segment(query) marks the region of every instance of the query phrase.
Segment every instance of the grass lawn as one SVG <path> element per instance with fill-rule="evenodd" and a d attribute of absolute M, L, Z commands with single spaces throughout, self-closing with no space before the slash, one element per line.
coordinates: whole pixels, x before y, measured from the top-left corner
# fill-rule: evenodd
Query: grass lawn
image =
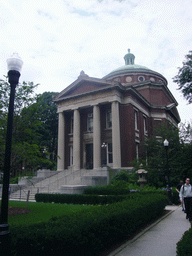
<path fill-rule="evenodd" d="M 22 226 L 22 225 L 26 226 L 37 223 L 49 221 L 51 218 L 58 217 L 71 214 L 72 213 L 85 210 L 88 209 L 93 206 L 72 205 L 64 204 L 40 203 L 32 202 L 28 202 L 28 207 L 26 208 L 32 211 L 31 213 L 16 215 L 12 215 L 8 217 L 8 222 L 11 229 L 11 226 Z M 9 201 L 9 206 L 16 207 L 20 207 L 25 208 L 26 204 L 26 202 L 18 201 Z"/>

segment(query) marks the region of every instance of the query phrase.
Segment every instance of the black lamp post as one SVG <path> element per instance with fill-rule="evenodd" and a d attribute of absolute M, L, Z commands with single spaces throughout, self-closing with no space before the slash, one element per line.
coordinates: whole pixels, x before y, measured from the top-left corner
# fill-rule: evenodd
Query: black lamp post
<path fill-rule="evenodd" d="M 168 150 L 169 142 L 166 138 L 164 141 L 164 145 L 166 152 L 166 161 L 167 175 L 168 183 L 167 187 L 168 191 L 169 205 L 172 205 L 171 198 L 170 182 L 170 174 L 168 160 Z"/>
<path fill-rule="evenodd" d="M 8 242 L 9 229 L 8 220 L 8 208 L 9 188 L 10 172 L 11 152 L 12 136 L 13 118 L 14 108 L 15 88 L 19 81 L 20 73 L 23 63 L 23 62 L 16 52 L 9 59 L 7 59 L 8 71 L 8 80 L 10 84 L 11 88 L 9 103 L 8 117 L 7 126 L 6 142 L 5 147 L 4 170 L 3 179 L 3 188 L 2 193 L 1 208 L 0 229 L 0 248 L 2 249 L 2 253 L 9 249 L 7 244 Z"/>

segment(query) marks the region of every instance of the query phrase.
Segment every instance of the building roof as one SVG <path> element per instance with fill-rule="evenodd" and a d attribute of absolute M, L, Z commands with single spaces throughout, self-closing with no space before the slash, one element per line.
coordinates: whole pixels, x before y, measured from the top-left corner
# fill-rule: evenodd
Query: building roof
<path fill-rule="evenodd" d="M 110 73 L 103 77 L 103 79 L 107 79 L 112 77 L 115 76 L 122 74 L 129 73 L 145 73 L 154 74 L 160 76 L 166 80 L 161 74 L 148 68 L 144 66 L 140 65 L 134 63 L 135 59 L 135 58 L 134 54 L 130 53 L 130 49 L 128 49 L 128 54 L 124 55 L 125 65 L 118 68 L 110 72 Z"/>
<path fill-rule="evenodd" d="M 81 70 L 79 77 L 71 84 L 57 95 L 53 100 L 58 104 L 64 101 L 74 99 L 80 98 L 84 98 L 89 95 L 92 95 L 98 93 L 103 93 L 106 91 L 111 91 L 115 89 L 121 93 L 130 91 L 132 95 L 133 94 L 137 96 L 145 105 L 151 108 L 158 109 L 163 109 L 171 113 L 178 122 L 180 122 L 179 114 L 176 107 L 178 104 L 174 97 L 167 87 L 167 79 L 160 74 L 144 66 L 138 65 L 134 63 L 135 57 L 128 48 L 128 53 L 124 57 L 125 65 L 114 70 L 104 77 L 100 79 L 101 78 L 90 77 Z M 142 90 L 148 90 L 148 88 L 157 90 L 161 89 L 164 91 L 164 95 L 168 98 L 170 103 L 162 102 L 162 104 L 158 104 L 151 103 L 151 101 L 142 94 Z M 144 76 L 146 75 L 147 79 L 143 81 L 136 80 L 132 82 L 128 83 L 122 83 L 120 79 L 116 80 L 116 78 L 127 76 L 132 75 L 130 76 L 136 77 L 140 75 Z M 150 80 L 150 77 L 154 77 L 158 79 L 155 80 Z"/>

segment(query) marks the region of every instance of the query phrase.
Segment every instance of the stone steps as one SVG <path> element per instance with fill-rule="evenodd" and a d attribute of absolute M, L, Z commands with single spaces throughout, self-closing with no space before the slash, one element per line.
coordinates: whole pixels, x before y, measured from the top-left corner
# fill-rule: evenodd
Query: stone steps
<path fill-rule="evenodd" d="M 48 174 L 48 177 L 35 177 L 29 180 L 27 184 L 18 186 L 15 190 L 16 191 L 11 193 L 9 198 L 15 200 L 27 200 L 27 194 L 29 189 L 30 192 L 29 200 L 35 200 L 35 194 L 38 193 L 71 193 L 69 194 L 78 193 L 82 193 L 83 189 L 87 186 L 100 185 L 98 184 L 107 185 L 107 172 L 105 169 L 100 171 L 96 170 L 83 170 L 83 169 L 75 171 L 71 169 L 67 170 L 50 172 L 52 174 Z"/>

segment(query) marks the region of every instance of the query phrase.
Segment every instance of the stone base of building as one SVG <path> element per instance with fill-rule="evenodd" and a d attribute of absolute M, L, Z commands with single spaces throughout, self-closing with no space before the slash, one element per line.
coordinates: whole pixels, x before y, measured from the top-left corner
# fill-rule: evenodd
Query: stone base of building
<path fill-rule="evenodd" d="M 59 193 L 64 194 L 82 194 L 84 189 L 88 186 L 84 185 L 62 185 L 60 188 Z"/>

